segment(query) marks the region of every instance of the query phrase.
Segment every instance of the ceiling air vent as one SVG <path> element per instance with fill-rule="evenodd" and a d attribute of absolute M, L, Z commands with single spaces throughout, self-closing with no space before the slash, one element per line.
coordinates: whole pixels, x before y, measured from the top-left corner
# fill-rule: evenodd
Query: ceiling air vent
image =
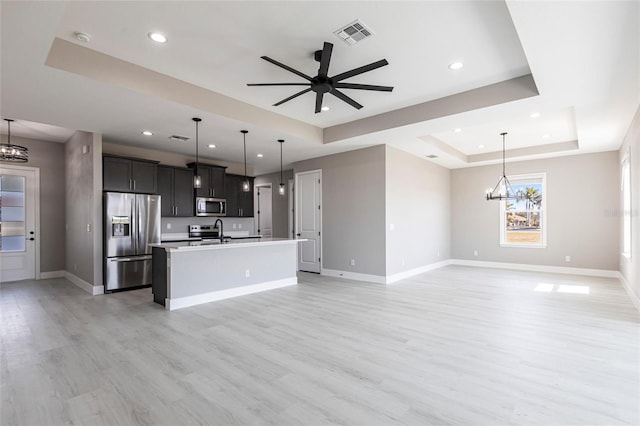
<path fill-rule="evenodd" d="M 169 137 L 170 140 L 177 141 L 181 141 L 183 142 L 189 140 L 190 138 L 185 136 L 177 135 L 173 135 Z"/>
<path fill-rule="evenodd" d="M 438 155 L 430 154 L 431 155 L 427 155 L 426 157 L 432 159 L 438 158 Z"/>
<path fill-rule="evenodd" d="M 355 20 L 355 21 L 333 32 L 335 35 L 349 45 L 353 45 L 375 34 L 371 29 L 366 26 L 363 22 L 359 20 Z"/>

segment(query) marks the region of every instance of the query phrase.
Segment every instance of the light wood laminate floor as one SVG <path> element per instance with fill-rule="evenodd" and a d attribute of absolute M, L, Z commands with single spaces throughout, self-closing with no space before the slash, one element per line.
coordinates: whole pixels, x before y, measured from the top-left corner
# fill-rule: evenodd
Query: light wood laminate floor
<path fill-rule="evenodd" d="M 301 274 L 300 285 L 169 312 L 154 303 L 149 289 L 92 297 L 63 279 L 0 284 L 2 350 L 0 368 L 1 380 L 0 421 L 1 425 L 137 425 L 244 424 L 309 425 L 332 424 L 363 425 L 432 424 L 499 425 L 503 424 L 586 425 L 639 424 L 639 315 L 616 279 L 609 279 L 449 266 L 387 286 Z"/>

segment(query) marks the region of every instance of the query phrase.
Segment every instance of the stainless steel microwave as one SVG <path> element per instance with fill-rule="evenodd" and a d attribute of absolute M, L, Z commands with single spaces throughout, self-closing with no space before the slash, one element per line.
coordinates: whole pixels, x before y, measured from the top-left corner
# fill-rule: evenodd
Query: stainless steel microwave
<path fill-rule="evenodd" d="M 226 216 L 226 200 L 218 198 L 212 198 L 196 197 L 196 216 Z"/>

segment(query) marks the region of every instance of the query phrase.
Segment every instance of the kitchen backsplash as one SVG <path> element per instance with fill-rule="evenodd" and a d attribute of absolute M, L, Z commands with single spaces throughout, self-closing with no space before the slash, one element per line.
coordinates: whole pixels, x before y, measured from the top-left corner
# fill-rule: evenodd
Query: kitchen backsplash
<path fill-rule="evenodd" d="M 188 234 L 188 226 L 193 224 L 204 225 L 213 225 L 218 217 L 164 217 L 161 219 L 162 225 L 162 234 L 171 234 L 173 233 Z M 223 224 L 225 233 L 236 231 L 248 231 L 249 234 L 254 234 L 254 218 L 221 217 Z"/>

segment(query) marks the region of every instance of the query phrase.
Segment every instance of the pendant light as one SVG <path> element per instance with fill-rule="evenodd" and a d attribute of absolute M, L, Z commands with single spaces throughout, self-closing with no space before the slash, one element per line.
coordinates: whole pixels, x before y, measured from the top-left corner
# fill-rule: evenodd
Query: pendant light
<path fill-rule="evenodd" d="M 0 161 L 14 162 L 18 162 L 23 163 L 28 162 L 28 148 L 22 146 L 16 145 L 11 144 L 11 130 L 10 132 L 11 122 L 15 121 L 11 119 L 4 119 L 8 125 L 8 136 L 7 143 L 0 143 Z"/>
<path fill-rule="evenodd" d="M 280 144 L 280 164 L 280 175 L 279 194 L 282 196 L 286 195 L 285 194 L 285 185 L 283 181 L 283 155 L 282 151 L 283 143 L 286 142 L 282 139 L 277 140 Z"/>
<path fill-rule="evenodd" d="M 198 154 L 199 136 L 198 132 L 199 124 L 202 121 L 201 118 L 195 117 L 191 119 L 196 123 L 196 153 L 195 172 L 193 180 L 193 189 L 197 189 L 201 188 L 201 176 L 199 175 L 198 168 L 198 164 L 199 158 Z"/>
<path fill-rule="evenodd" d="M 502 162 L 502 176 L 492 191 L 490 188 L 486 192 L 486 200 L 507 200 L 511 199 L 518 200 L 522 199 L 525 194 L 521 191 L 514 191 L 506 175 L 505 170 L 505 137 L 508 133 L 504 132 L 500 134 L 502 137 L 502 155 L 503 159 Z"/>
<path fill-rule="evenodd" d="M 246 134 L 249 132 L 246 130 L 241 130 L 241 133 L 243 133 L 243 137 L 244 157 L 244 178 L 242 186 L 242 191 L 245 192 L 249 192 L 251 188 L 250 183 L 247 177 L 246 166 L 247 168 L 246 157 Z"/>

